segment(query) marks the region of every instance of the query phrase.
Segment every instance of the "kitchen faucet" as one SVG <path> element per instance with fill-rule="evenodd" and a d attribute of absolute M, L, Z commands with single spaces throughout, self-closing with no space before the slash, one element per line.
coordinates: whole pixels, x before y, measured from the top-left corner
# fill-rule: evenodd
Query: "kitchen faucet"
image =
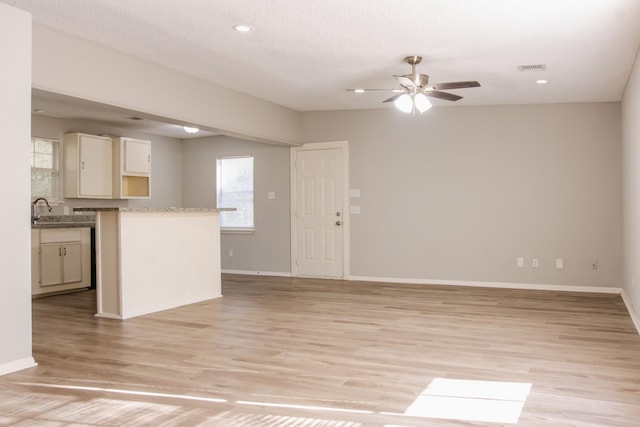
<path fill-rule="evenodd" d="M 52 208 L 49 204 L 48 200 L 47 199 L 43 197 L 39 197 L 34 200 L 32 204 L 32 223 L 34 226 L 39 219 L 40 219 L 40 215 L 38 210 L 37 207 L 37 203 L 40 201 L 44 201 L 46 204 L 49 212 L 51 212 Z"/>

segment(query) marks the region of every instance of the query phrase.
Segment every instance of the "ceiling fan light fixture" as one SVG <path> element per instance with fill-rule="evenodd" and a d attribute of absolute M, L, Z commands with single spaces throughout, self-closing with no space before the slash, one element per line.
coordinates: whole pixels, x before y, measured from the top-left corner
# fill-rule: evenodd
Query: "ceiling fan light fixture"
<path fill-rule="evenodd" d="M 413 106 L 414 106 L 412 97 L 408 94 L 405 93 L 399 97 L 394 101 L 395 106 L 401 111 L 405 113 L 411 113 L 413 110 Z"/>
<path fill-rule="evenodd" d="M 421 114 L 425 112 L 431 108 L 432 106 L 431 102 L 428 99 L 426 95 L 422 93 L 419 93 L 414 96 L 414 103 L 416 108 Z"/>
<path fill-rule="evenodd" d="M 383 100 L 382 103 L 394 103 L 396 108 L 404 113 L 415 115 L 417 110 L 421 115 L 433 107 L 429 99 L 430 97 L 448 101 L 457 101 L 463 98 L 463 97 L 453 93 L 445 92 L 444 90 L 480 87 L 480 83 L 476 81 L 460 81 L 437 83 L 433 83 L 429 84 L 429 76 L 426 74 L 421 74 L 416 71 L 416 65 L 421 62 L 422 56 L 409 56 L 404 58 L 405 62 L 411 65 L 411 73 L 402 75 L 393 75 L 400 87 L 395 89 L 345 89 L 348 91 L 359 93 L 370 91 L 388 91 L 390 90 L 396 94 Z"/>

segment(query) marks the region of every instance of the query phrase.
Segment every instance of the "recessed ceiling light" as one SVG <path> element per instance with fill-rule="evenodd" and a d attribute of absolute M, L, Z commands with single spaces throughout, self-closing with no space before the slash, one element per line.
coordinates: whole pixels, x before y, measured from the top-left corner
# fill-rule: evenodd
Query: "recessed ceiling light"
<path fill-rule="evenodd" d="M 354 92 L 357 93 L 363 93 L 366 91 L 363 89 L 354 89 Z"/>
<path fill-rule="evenodd" d="M 548 80 L 544 79 L 540 79 L 536 80 L 536 83 L 539 84 L 547 84 L 548 82 Z"/>
<path fill-rule="evenodd" d="M 193 134 L 198 132 L 199 130 L 199 128 L 195 127 L 183 126 L 183 129 L 188 133 Z"/>
<path fill-rule="evenodd" d="M 233 27 L 236 31 L 241 32 L 247 32 L 251 31 L 251 27 L 250 27 L 246 25 L 236 25 Z"/>

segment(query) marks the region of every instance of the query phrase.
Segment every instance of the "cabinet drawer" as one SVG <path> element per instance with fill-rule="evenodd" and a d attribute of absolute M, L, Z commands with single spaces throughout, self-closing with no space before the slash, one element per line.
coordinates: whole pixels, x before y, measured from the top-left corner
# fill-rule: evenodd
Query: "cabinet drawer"
<path fill-rule="evenodd" d="M 47 243 L 70 242 L 79 242 L 83 240 L 82 237 L 83 230 L 87 230 L 84 228 L 77 227 L 79 228 L 45 229 L 40 230 L 40 243 Z"/>

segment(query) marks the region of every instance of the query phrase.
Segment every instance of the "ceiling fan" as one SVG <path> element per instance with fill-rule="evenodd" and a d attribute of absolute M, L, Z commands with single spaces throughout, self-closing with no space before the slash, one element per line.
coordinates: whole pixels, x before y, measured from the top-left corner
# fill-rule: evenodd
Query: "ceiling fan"
<path fill-rule="evenodd" d="M 441 83 L 429 84 L 429 76 L 425 74 L 420 74 L 416 72 L 416 65 L 422 61 L 422 56 L 409 56 L 404 58 L 405 62 L 412 66 L 411 74 L 399 75 L 393 75 L 403 89 L 347 89 L 347 91 L 351 91 L 359 93 L 370 91 L 390 90 L 399 93 L 383 101 L 383 103 L 390 102 L 394 102 L 397 108 L 406 113 L 413 113 L 417 110 L 422 113 L 429 109 L 431 104 L 426 97 L 430 97 L 442 99 L 450 101 L 458 101 L 463 96 L 441 91 L 444 90 L 477 87 L 481 85 L 476 81 L 465 81 Z"/>

